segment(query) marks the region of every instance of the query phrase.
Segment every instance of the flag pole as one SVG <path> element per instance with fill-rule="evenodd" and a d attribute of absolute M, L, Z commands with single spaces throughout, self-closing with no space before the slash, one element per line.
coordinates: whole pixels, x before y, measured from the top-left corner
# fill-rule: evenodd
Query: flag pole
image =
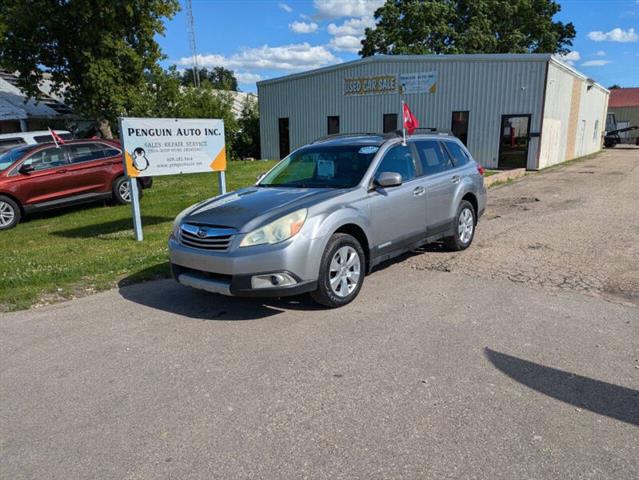
<path fill-rule="evenodd" d="M 400 84 L 400 104 L 401 110 L 402 128 L 403 146 L 406 146 L 406 134 L 405 127 L 404 106 L 405 102 L 404 101 L 404 84 Z"/>

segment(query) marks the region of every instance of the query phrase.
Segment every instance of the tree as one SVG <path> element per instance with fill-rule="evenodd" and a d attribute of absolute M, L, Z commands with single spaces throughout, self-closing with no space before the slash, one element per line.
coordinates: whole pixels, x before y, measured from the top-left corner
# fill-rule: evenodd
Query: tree
<path fill-rule="evenodd" d="M 621 86 L 617 84 L 613 84 L 612 86 L 608 87 L 608 90 L 618 89 L 622 88 Z"/>
<path fill-rule="evenodd" d="M 367 28 L 360 53 L 364 57 L 376 54 L 441 54 L 482 53 L 567 53 L 576 34 L 573 24 L 552 20 L 561 9 L 560 5 L 552 0 L 388 0 L 375 12 L 376 28 Z"/>
<path fill-rule="evenodd" d="M 200 68 L 198 69 L 200 81 L 202 83 L 208 81 L 214 89 L 225 90 L 238 91 L 238 83 L 233 71 L 227 69 L 223 67 L 219 66 L 209 70 L 206 68 Z M 183 85 L 188 86 L 194 86 L 193 74 L 194 75 L 193 69 L 186 69 L 182 75 L 181 80 Z"/>
<path fill-rule="evenodd" d="M 260 131 L 258 106 L 256 101 L 247 98 L 244 103 L 243 108 L 238 123 L 238 129 L 233 141 L 233 151 L 234 155 L 240 158 L 260 158 Z"/>
<path fill-rule="evenodd" d="M 178 0 L 115 0 L 96 2 L 92 0 L 2 0 L 0 11 L 0 66 L 19 72 L 19 86 L 29 96 L 38 97 L 38 85 L 42 80 L 44 71 L 50 73 L 54 92 L 63 92 L 65 98 L 76 111 L 95 119 L 104 138 L 112 138 L 111 123 L 120 115 L 125 115 L 143 107 L 148 95 L 148 76 L 153 75 L 162 54 L 154 35 L 164 33 L 164 18 L 170 18 L 179 8 Z"/>

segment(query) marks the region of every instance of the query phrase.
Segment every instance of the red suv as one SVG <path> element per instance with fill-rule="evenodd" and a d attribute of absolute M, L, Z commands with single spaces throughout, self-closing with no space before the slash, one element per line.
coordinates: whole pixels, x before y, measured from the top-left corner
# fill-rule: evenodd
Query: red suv
<path fill-rule="evenodd" d="M 0 230 L 12 228 L 19 222 L 22 215 L 32 212 L 80 203 L 109 199 L 121 204 L 130 203 L 131 197 L 128 182 L 123 170 L 121 146 L 116 142 L 101 139 L 68 141 L 59 147 L 54 144 L 37 144 L 15 148 L 0 155 Z M 149 188 L 153 182 L 151 178 L 138 179 L 142 188 Z"/>

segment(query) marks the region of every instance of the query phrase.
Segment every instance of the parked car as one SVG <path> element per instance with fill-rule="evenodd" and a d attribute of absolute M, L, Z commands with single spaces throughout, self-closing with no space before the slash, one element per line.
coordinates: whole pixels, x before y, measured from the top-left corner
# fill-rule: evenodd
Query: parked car
<path fill-rule="evenodd" d="M 4 134 L 0 134 L 0 153 L 24 145 L 31 145 L 41 143 L 48 143 L 53 141 L 51 134 L 48 130 L 40 130 L 42 131 L 19 132 Z M 57 135 L 65 141 L 72 140 L 73 136 L 69 131 L 63 130 L 53 130 Z"/>
<path fill-rule="evenodd" d="M 128 181 L 123 170 L 122 153 L 120 145 L 116 142 L 104 140 L 79 140 L 69 141 L 58 147 L 54 144 L 39 144 L 22 146 L 0 154 L 0 230 L 12 228 L 19 222 L 22 216 L 32 212 L 99 200 L 113 199 L 117 203 L 130 203 L 131 195 Z M 142 188 L 151 188 L 152 178 L 144 178 L 138 180 Z"/>
<path fill-rule="evenodd" d="M 204 201 L 185 210 L 176 218 L 169 242 L 172 275 L 180 284 L 226 295 L 262 296 L 285 296 L 310 292 L 315 301 L 325 306 L 336 307 L 347 304 L 358 295 L 366 274 L 378 264 L 426 243 L 443 240 L 451 250 L 464 250 L 471 245 L 478 219 L 484 211 L 486 200 L 482 169 L 458 139 L 440 134 L 418 134 L 410 137 L 406 145 L 398 136 L 358 135 L 331 137 L 320 140 L 296 150 L 262 177 L 255 186 Z"/>

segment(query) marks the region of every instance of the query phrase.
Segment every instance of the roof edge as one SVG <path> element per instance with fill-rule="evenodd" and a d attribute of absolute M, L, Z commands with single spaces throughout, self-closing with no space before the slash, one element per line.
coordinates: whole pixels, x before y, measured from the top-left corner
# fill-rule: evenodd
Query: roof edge
<path fill-rule="evenodd" d="M 441 62 L 450 61 L 488 61 L 505 60 L 525 62 L 544 61 L 548 61 L 553 58 L 553 54 L 453 54 L 445 55 L 430 54 L 426 55 L 375 55 L 327 66 L 260 81 L 256 83 L 257 87 L 263 86 L 306 77 L 319 73 L 325 73 L 351 67 L 358 64 L 364 64 L 385 61 L 397 62 L 397 63 L 422 60 L 427 61 Z"/>

